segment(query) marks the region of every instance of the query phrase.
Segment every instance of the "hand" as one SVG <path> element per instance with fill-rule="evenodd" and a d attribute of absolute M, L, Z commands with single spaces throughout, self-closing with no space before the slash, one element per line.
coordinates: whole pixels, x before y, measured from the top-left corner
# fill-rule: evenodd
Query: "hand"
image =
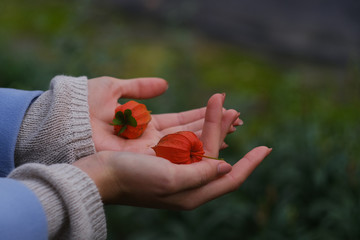
<path fill-rule="evenodd" d="M 73 164 L 86 172 L 94 181 L 98 188 L 104 204 L 122 204 L 145 207 L 175 209 L 193 209 L 208 201 L 235 190 L 241 185 L 261 161 L 270 153 L 271 149 L 264 147 L 257 147 L 247 154 L 233 166 L 223 161 L 208 159 L 204 158 L 202 161 L 191 164 L 183 165 L 174 164 L 163 158 L 135 153 L 103 151 L 79 160 Z M 219 93 L 209 99 L 201 138 L 202 138 L 207 155 L 217 156 L 223 138 L 226 134 L 222 121 L 223 115 L 222 107 L 223 97 Z"/>
<path fill-rule="evenodd" d="M 117 105 L 118 98 L 124 98 L 143 99 L 155 97 L 163 93 L 168 87 L 167 82 L 159 78 L 141 78 L 129 80 L 122 80 L 109 77 L 102 77 L 89 80 L 88 87 L 89 97 L 88 95 L 90 117 L 93 134 L 93 140 L 97 151 L 111 150 L 116 151 L 138 152 L 153 155 L 155 154 L 151 147 L 157 144 L 161 137 L 167 134 L 179 131 L 192 131 L 201 136 L 206 108 L 201 108 L 179 113 L 161 114 L 152 114 L 152 118 L 146 130 L 140 138 L 136 139 L 124 139 L 115 135 L 112 126 L 108 123 L 111 123 L 114 116 L 114 111 Z M 234 110 L 223 110 L 222 128 L 228 128 L 221 130 L 224 136 L 228 133 L 235 131 L 235 126 L 242 124 L 242 122 L 239 118 L 239 113 Z M 226 144 L 222 142 L 221 147 L 226 147 Z"/>

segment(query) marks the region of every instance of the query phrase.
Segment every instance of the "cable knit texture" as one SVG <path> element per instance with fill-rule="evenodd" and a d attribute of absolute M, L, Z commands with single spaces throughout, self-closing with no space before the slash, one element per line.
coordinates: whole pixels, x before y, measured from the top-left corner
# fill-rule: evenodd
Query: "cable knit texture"
<path fill-rule="evenodd" d="M 76 167 L 68 164 L 55 164 L 50 166 L 34 163 L 26 164 L 14 170 L 8 177 L 19 180 L 26 184 L 38 197 L 43 206 L 47 216 L 49 235 L 49 239 L 77 239 L 81 240 L 100 239 L 106 239 L 106 224 L 104 212 L 100 196 L 95 184 L 88 175 Z"/>
<path fill-rule="evenodd" d="M 50 89 L 37 98 L 35 102 L 30 106 L 24 118 L 18 137 L 15 152 L 15 166 L 19 166 L 26 163 L 42 163 L 47 165 L 57 163 L 70 163 L 81 158 L 95 153 L 95 149 L 93 141 L 89 116 L 87 77 L 79 77 L 57 76 L 50 82 Z"/>

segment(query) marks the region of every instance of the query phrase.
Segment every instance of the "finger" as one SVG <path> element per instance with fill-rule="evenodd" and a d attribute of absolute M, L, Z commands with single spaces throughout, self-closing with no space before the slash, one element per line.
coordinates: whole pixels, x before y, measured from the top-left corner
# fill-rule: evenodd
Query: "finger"
<path fill-rule="evenodd" d="M 200 108 L 182 112 L 178 113 L 158 114 L 153 114 L 152 117 L 153 115 L 155 121 L 156 127 L 159 131 L 163 130 L 167 128 L 174 127 L 187 124 L 204 118 L 206 109 L 205 107 L 201 108 Z"/>
<path fill-rule="evenodd" d="M 260 146 L 253 149 L 249 152 L 240 160 L 234 165 L 234 168 L 230 175 L 234 181 L 234 183 L 238 188 L 246 179 L 262 161 L 265 157 L 271 153 L 272 149 L 264 146 Z"/>
<path fill-rule="evenodd" d="M 176 179 L 177 186 L 173 192 L 175 193 L 191 189 L 198 188 L 207 184 L 220 176 L 230 172 L 232 168 L 232 166 L 224 161 L 215 160 L 209 159 L 202 160 L 202 161 L 190 164 L 180 164 L 176 166 L 177 170 L 174 175 L 174 179 Z"/>
<path fill-rule="evenodd" d="M 113 82 L 115 86 L 115 92 L 119 97 L 126 98 L 143 99 L 155 97 L 161 94 L 166 91 L 168 87 L 168 83 L 164 79 L 158 78 L 138 78 L 126 80 L 121 80 L 113 78 Z"/>
<path fill-rule="evenodd" d="M 224 142 L 221 144 L 221 145 L 220 149 L 224 149 L 230 146 Z"/>
<path fill-rule="evenodd" d="M 231 125 L 230 128 L 227 133 L 228 134 L 232 133 L 236 131 L 236 128 L 235 127 Z"/>
<path fill-rule="evenodd" d="M 221 132 L 221 136 L 219 140 L 220 147 L 223 142 L 227 134 L 235 131 L 236 130 L 233 124 L 238 118 L 240 114 L 236 111 L 232 109 L 225 111 L 222 118 Z"/>
<path fill-rule="evenodd" d="M 242 126 L 243 124 L 243 120 L 239 118 L 238 117 L 232 125 L 230 129 L 229 128 L 229 133 L 233 132 L 235 131 L 237 126 Z"/>
<path fill-rule="evenodd" d="M 272 150 L 266 147 L 262 146 L 253 149 L 234 165 L 230 173 L 227 174 L 198 188 L 178 193 L 168 197 L 167 201 L 175 203 L 178 202 L 178 208 L 183 209 L 192 209 L 197 207 L 204 203 L 214 199 L 227 193 L 237 190 L 248 177 L 254 170 Z"/>
<path fill-rule="evenodd" d="M 231 171 L 232 167 L 231 165 L 223 161 L 208 159 L 202 160 L 202 161 L 190 164 L 175 164 L 163 158 L 130 153 L 128 152 L 111 152 L 116 156 L 121 156 L 122 162 L 115 162 L 116 166 L 121 165 L 121 169 L 123 172 L 123 176 L 127 174 L 133 178 L 135 178 L 134 183 L 140 174 L 142 178 L 149 177 L 147 178 L 159 179 L 156 181 L 163 190 L 159 195 L 169 195 L 190 189 L 197 188 L 206 184 L 219 177 Z M 141 171 L 146 171 L 146 175 Z M 142 167 L 138 167 L 140 163 Z"/>
<path fill-rule="evenodd" d="M 225 96 L 224 94 L 214 94 L 209 100 L 207 105 L 204 124 L 201 139 L 204 145 L 204 149 L 206 149 L 206 154 L 212 157 L 217 157 L 219 149 L 219 141 L 221 137 L 222 117 L 223 113 L 222 108 Z"/>
<path fill-rule="evenodd" d="M 174 127 L 190 123 L 196 121 L 200 119 L 204 119 L 206 110 L 206 107 L 202 107 L 204 108 L 195 109 L 178 113 L 158 114 L 152 114 L 156 122 L 156 129 L 160 131 L 165 129 L 167 128 Z M 227 110 L 223 108 L 223 113 Z"/>
<path fill-rule="evenodd" d="M 235 120 L 233 124 L 235 126 L 240 126 L 244 124 L 243 120 L 239 118 Z"/>

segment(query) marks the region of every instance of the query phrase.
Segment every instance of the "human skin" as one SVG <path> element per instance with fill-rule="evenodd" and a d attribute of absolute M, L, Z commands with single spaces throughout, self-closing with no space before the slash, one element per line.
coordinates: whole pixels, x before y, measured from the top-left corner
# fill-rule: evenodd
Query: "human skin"
<path fill-rule="evenodd" d="M 170 133 L 181 131 L 191 131 L 201 137 L 203 128 L 206 109 L 205 107 L 200 108 L 178 113 L 156 114 L 152 114 L 152 118 L 146 130 L 140 138 L 136 139 L 124 139 L 115 135 L 113 128 L 110 124 L 114 116 L 114 110 L 119 105 L 117 102 L 118 98 L 145 99 L 152 98 L 160 95 L 166 91 L 168 87 L 168 83 L 164 80 L 160 78 L 140 78 L 125 80 L 108 77 L 99 77 L 88 81 L 88 96 L 90 119 L 95 147 L 97 152 L 106 150 L 115 151 L 122 151 L 142 153 L 153 155 L 156 153 L 148 146 L 155 146 L 162 137 Z M 237 126 L 242 124 L 242 120 L 239 117 L 240 113 L 233 109 L 227 109 L 222 108 L 222 110 L 221 139 L 224 139 L 227 134 L 235 131 Z M 222 140 L 221 149 L 227 146 Z"/>
<path fill-rule="evenodd" d="M 253 149 L 232 166 L 223 161 L 204 158 L 199 162 L 185 165 L 175 164 L 165 159 L 147 154 L 130 152 L 102 151 L 77 161 L 73 164 L 88 174 L 95 183 L 105 204 L 120 204 L 145 207 L 188 210 L 193 209 L 213 199 L 238 189 L 241 185 L 253 171 L 272 150 L 267 147 L 261 146 Z M 232 120 L 227 120 L 223 106 L 225 96 L 221 94 L 215 94 L 208 101 L 200 137 L 204 144 L 205 155 L 217 157 L 226 135 L 233 124 Z"/>

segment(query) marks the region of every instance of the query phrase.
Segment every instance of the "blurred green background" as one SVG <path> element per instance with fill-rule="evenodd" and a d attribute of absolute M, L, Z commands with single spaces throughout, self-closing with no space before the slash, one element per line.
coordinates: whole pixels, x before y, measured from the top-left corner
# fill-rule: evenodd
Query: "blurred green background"
<path fill-rule="evenodd" d="M 163 95 L 151 100 L 144 100 L 153 113 L 176 112 L 204 106 L 211 95 L 216 92 L 227 92 L 225 107 L 237 109 L 245 123 L 225 140 L 231 146 L 220 153 L 227 161 L 233 163 L 255 146 L 266 145 L 273 148 L 271 155 L 260 165 L 239 190 L 204 205 L 193 211 L 174 211 L 146 209 L 123 206 L 107 206 L 108 239 L 144 240 L 149 239 L 345 239 L 360 239 L 360 184 L 359 180 L 360 160 L 359 134 L 360 130 L 360 79 L 359 62 L 356 58 L 341 65 L 327 64 L 293 58 L 279 57 L 209 37 L 188 25 L 161 21 L 134 14 L 98 1 L 38 1 L 2 0 L 0 10 L 0 87 L 47 90 L 51 77 L 60 74 L 76 76 L 85 75 L 91 78 L 105 75 L 121 78 L 155 76 L 167 79 L 171 88 Z"/>

